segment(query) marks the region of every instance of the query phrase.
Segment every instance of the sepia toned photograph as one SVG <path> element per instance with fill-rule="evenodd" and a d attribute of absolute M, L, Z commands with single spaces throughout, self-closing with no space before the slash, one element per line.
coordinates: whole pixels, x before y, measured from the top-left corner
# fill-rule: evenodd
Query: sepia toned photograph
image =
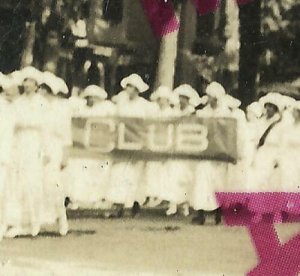
<path fill-rule="evenodd" d="M 293 0 L 0 0 L 0 276 L 134 275 L 273 276 L 300 276 L 300 1 Z"/>

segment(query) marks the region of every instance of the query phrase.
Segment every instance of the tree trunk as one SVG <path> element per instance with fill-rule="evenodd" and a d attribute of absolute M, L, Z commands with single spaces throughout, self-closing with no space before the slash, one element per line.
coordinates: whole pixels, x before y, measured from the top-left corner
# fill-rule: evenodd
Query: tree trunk
<path fill-rule="evenodd" d="M 177 53 L 178 36 L 179 30 L 177 30 L 165 35 L 161 38 L 158 63 L 156 79 L 154 89 L 162 85 L 173 89 L 174 84 L 175 68 Z M 176 14 L 180 22 L 181 5 L 179 3 L 176 10 Z"/>
<path fill-rule="evenodd" d="M 24 49 L 21 62 L 21 68 L 24 67 L 31 65 L 33 60 L 33 49 L 35 41 L 35 27 L 36 23 L 34 22 L 30 22 L 32 23 L 27 23 L 26 29 L 25 42 Z"/>
<path fill-rule="evenodd" d="M 239 9 L 240 29 L 240 49 L 239 53 L 240 57 L 239 66 L 239 97 L 242 102 L 242 107 L 245 108 L 249 104 L 255 99 L 256 91 L 256 80 L 258 71 L 259 59 L 261 51 L 261 0 L 255 0 L 245 5 L 241 5 Z"/>

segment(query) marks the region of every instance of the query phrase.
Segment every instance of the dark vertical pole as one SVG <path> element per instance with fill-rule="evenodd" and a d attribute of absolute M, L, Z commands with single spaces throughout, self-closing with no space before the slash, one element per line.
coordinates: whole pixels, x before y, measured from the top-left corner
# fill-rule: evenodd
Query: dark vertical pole
<path fill-rule="evenodd" d="M 242 102 L 242 106 L 245 107 L 254 100 L 255 96 L 256 88 L 256 80 L 258 71 L 259 59 L 261 51 L 262 46 L 261 33 L 261 0 L 254 0 L 247 4 L 241 5 L 239 9 L 240 29 L 240 50 L 239 73 L 238 84 L 239 82 L 239 97 Z"/>

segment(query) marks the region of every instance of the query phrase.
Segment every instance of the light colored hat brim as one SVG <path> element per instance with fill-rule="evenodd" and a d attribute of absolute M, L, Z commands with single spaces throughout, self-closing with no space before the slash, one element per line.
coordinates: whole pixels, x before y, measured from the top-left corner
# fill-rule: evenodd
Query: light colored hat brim
<path fill-rule="evenodd" d="M 149 88 L 149 87 L 143 80 L 139 75 L 135 74 L 131 74 L 131 75 L 123 79 L 120 84 L 123 89 L 125 89 L 128 85 L 132 85 L 132 86 L 136 87 L 139 92 L 139 93 L 143 93 L 147 91 Z"/>
<path fill-rule="evenodd" d="M 24 68 L 20 71 L 20 79 L 22 82 L 26 79 L 32 79 L 36 81 L 39 86 L 42 83 L 43 79 L 43 73 L 37 69 L 33 67 L 29 66 Z"/>
<path fill-rule="evenodd" d="M 100 99 L 107 99 L 108 94 L 107 93 L 104 89 L 98 86 L 94 85 L 89 85 L 91 86 L 86 87 L 82 94 L 80 95 L 82 98 L 91 97 L 96 97 Z"/>
<path fill-rule="evenodd" d="M 279 93 L 275 93 L 271 92 L 264 96 L 259 99 L 259 103 L 263 106 L 265 106 L 267 104 L 272 104 L 276 106 L 280 110 L 282 110 L 284 106 L 282 104 L 281 99 L 281 95 Z"/>
<path fill-rule="evenodd" d="M 42 83 L 46 84 L 52 91 L 53 94 L 56 95 L 59 93 L 59 81 L 58 77 L 56 77 L 53 73 L 49 72 L 44 72 L 43 74 Z"/>
<path fill-rule="evenodd" d="M 190 105 L 191 105 L 194 107 L 199 106 L 197 105 L 201 104 L 201 99 L 199 95 L 196 90 L 191 87 L 191 86 L 187 84 L 185 84 L 178 86 L 173 92 L 179 96 L 183 96 L 188 98 L 189 100 Z"/>
<path fill-rule="evenodd" d="M 227 94 L 224 88 L 220 83 L 216 82 L 211 82 L 207 87 L 205 93 L 210 96 L 215 98 L 220 99 Z"/>

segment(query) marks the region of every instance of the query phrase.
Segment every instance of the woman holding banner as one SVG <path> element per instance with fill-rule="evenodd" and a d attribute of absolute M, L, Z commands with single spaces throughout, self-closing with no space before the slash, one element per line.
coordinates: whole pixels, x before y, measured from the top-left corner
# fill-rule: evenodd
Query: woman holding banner
<path fill-rule="evenodd" d="M 189 216 L 189 198 L 193 181 L 193 162 L 185 160 L 170 160 L 167 167 L 169 176 L 168 181 L 168 187 L 165 186 L 165 189 L 163 197 L 165 200 L 169 201 L 169 207 L 165 214 L 169 215 L 173 215 L 177 213 L 178 206 L 181 206 L 184 216 Z M 188 117 L 195 113 L 195 107 L 200 104 L 201 100 L 197 92 L 189 85 L 183 84 L 176 88 L 173 93 L 179 98 L 179 109 L 178 114 L 180 118 Z"/>
<path fill-rule="evenodd" d="M 162 202 L 162 200 L 167 200 L 170 190 L 171 185 L 170 180 L 171 175 L 169 169 L 169 164 L 170 160 L 171 159 L 167 158 L 159 161 L 147 161 L 145 175 L 146 173 L 146 194 L 149 199 L 147 206 L 152 207 L 156 206 Z M 160 120 L 163 122 L 165 119 L 177 117 L 179 115 L 177 110 L 174 109 L 174 106 L 178 105 L 179 101 L 175 94 L 168 87 L 160 86 L 151 96 L 150 98 L 153 103 L 153 114 L 152 118 Z M 163 125 L 161 127 L 165 128 L 167 126 Z"/>
<path fill-rule="evenodd" d="M 131 155 L 125 160 L 116 161 L 111 169 L 110 182 L 106 199 L 115 205 L 113 212 L 105 213 L 106 217 L 119 217 L 123 216 L 124 208 L 132 208 L 132 214 L 134 217 L 139 210 L 141 204 L 143 204 L 146 198 L 145 191 L 146 187 L 142 179 L 142 173 L 144 169 L 144 162 L 139 160 L 133 160 Z M 112 99 L 116 103 L 117 111 L 117 115 L 124 118 L 128 117 L 135 118 L 147 118 L 151 113 L 151 103 L 139 96 L 142 92 L 143 93 L 149 89 L 149 87 L 138 74 L 132 74 L 121 81 L 121 86 L 124 90 Z"/>
<path fill-rule="evenodd" d="M 226 162 L 214 160 L 202 160 L 197 163 L 195 174 L 195 185 L 191 200 L 192 207 L 199 212 L 193 221 L 203 225 L 205 221 L 205 215 L 211 213 L 215 215 L 215 220 L 216 224 L 220 223 L 221 217 L 220 210 L 214 193 L 219 190 L 222 191 L 227 185 L 227 178 L 228 166 Z M 231 112 L 224 99 L 226 95 L 225 90 L 222 85 L 216 82 L 213 82 L 206 87 L 206 94 L 208 97 L 208 103 L 205 108 L 197 112 L 197 116 L 214 118 L 230 116 Z"/>
<path fill-rule="evenodd" d="M 105 208 L 104 200 L 106 196 L 108 186 L 110 170 L 112 165 L 110 159 L 104 158 L 102 160 L 97 158 L 73 158 L 69 160 L 67 168 L 67 173 L 69 177 L 68 194 L 71 200 L 73 208 L 76 206 L 91 206 L 97 208 Z M 87 86 L 81 95 L 87 104 L 75 115 L 82 118 L 93 117 L 100 117 L 113 116 L 116 111 L 115 105 L 110 101 L 107 100 L 108 93 L 101 87 L 94 85 Z"/>

